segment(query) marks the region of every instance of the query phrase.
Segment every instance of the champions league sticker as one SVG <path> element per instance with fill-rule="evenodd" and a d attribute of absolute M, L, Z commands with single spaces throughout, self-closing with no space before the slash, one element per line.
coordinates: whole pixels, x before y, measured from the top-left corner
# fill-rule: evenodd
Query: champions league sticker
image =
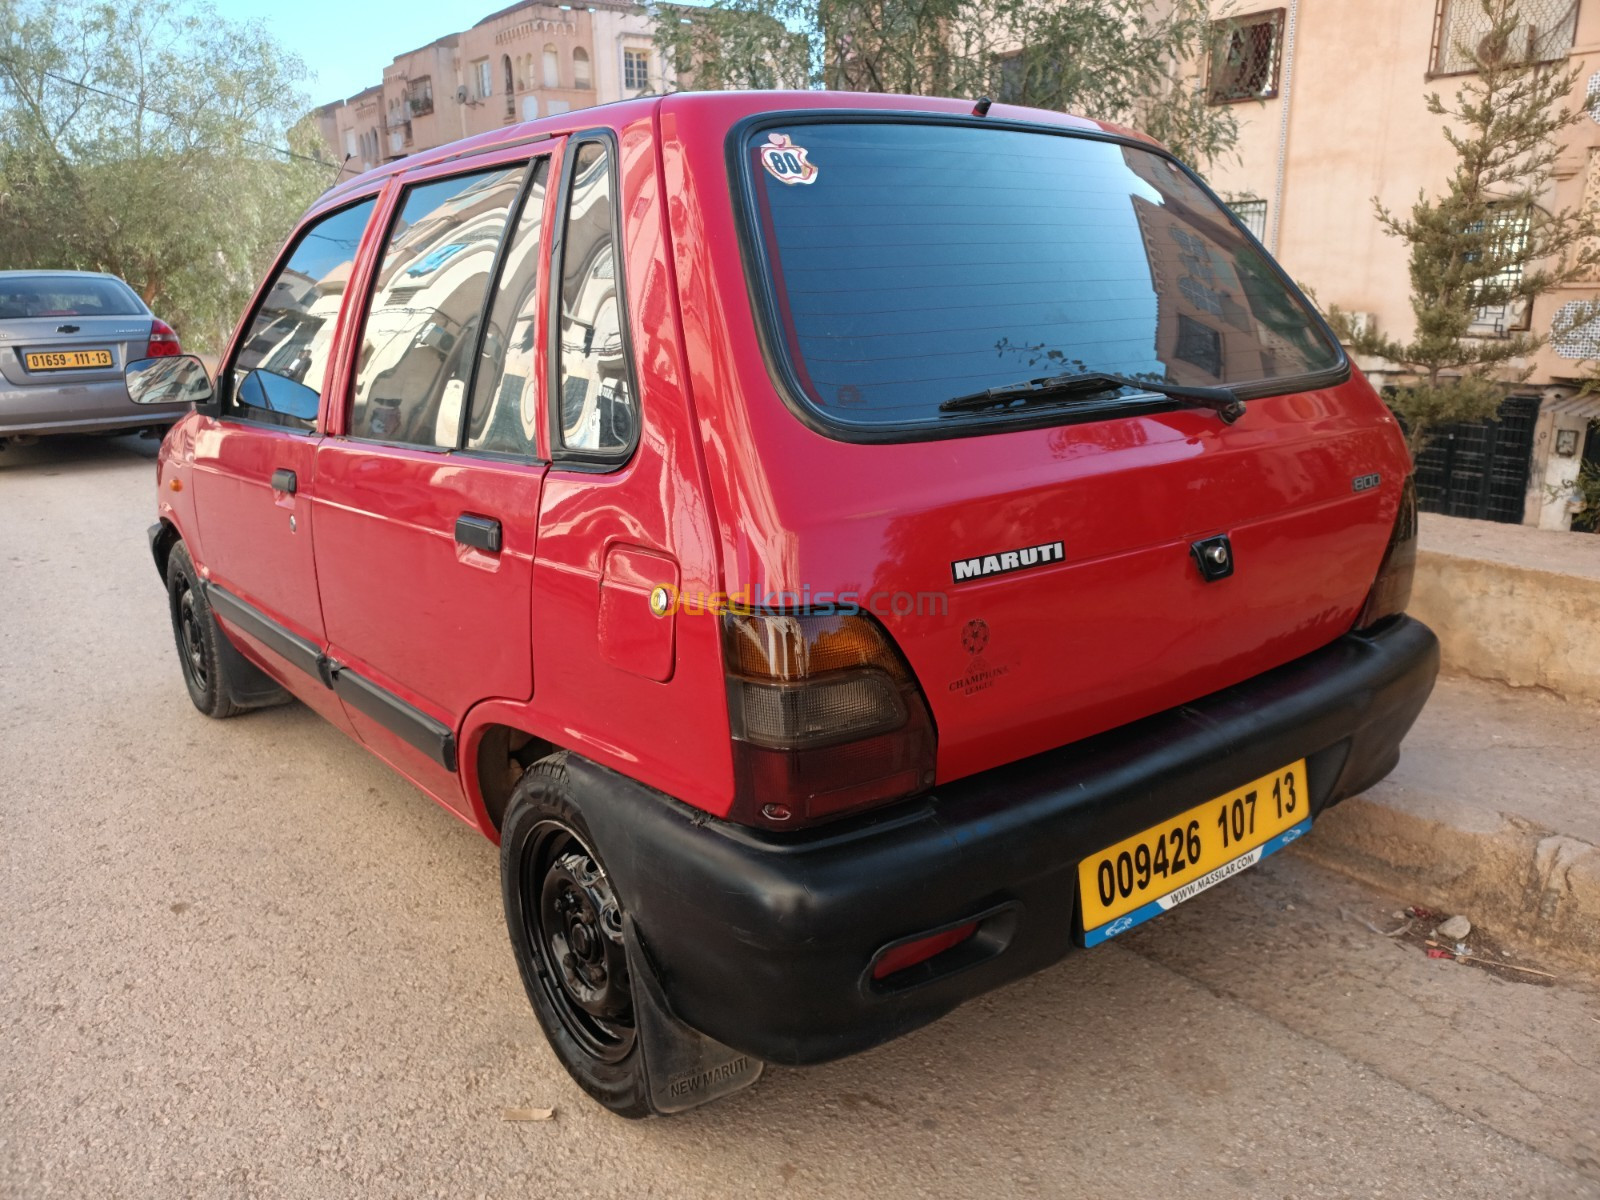
<path fill-rule="evenodd" d="M 768 144 L 762 146 L 759 153 L 762 164 L 768 173 L 784 184 L 809 184 L 815 181 L 819 173 L 818 167 L 808 161 L 808 152 L 805 148 L 795 145 L 787 134 L 771 133 L 768 137 Z"/>

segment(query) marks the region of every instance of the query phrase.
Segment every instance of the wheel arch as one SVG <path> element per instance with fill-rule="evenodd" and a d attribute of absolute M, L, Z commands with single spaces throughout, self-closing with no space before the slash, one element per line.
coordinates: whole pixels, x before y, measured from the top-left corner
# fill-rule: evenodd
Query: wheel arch
<path fill-rule="evenodd" d="M 562 747 L 538 731 L 522 707 L 493 701 L 478 706 L 470 713 L 460 740 L 459 768 L 462 785 L 482 833 L 498 844 L 500 828 L 514 788 L 528 767 Z"/>

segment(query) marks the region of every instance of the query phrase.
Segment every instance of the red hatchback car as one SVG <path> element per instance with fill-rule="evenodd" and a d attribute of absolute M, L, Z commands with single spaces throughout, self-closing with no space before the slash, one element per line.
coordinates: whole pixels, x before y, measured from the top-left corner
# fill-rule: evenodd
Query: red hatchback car
<path fill-rule="evenodd" d="M 1320 812 L 1385 776 L 1436 678 L 1436 639 L 1404 614 L 1416 546 L 1411 466 L 1398 426 L 1301 293 L 1195 175 L 1145 137 L 1061 114 L 923 98 L 772 93 L 673 95 L 564 115 L 425 153 L 336 186 L 304 218 L 244 319 L 213 386 L 193 358 L 136 363 L 129 384 L 142 399 L 195 401 L 163 444 L 153 541 L 190 695 L 211 717 L 298 697 L 499 845 L 511 942 L 535 1011 L 564 1066 L 602 1104 L 629 1117 L 680 1110 L 749 1084 L 765 1062 L 814 1063 L 859 1051 L 926 1024 L 968 999 L 1119 934 L 1305 835 Z"/>

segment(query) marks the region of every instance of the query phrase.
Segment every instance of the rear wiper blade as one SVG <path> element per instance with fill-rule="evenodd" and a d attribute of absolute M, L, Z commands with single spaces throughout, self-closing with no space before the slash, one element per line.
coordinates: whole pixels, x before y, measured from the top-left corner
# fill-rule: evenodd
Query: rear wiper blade
<path fill-rule="evenodd" d="M 1035 403 L 1081 394 L 1092 394 L 1128 388 L 1152 392 L 1173 398 L 1193 401 L 1216 412 L 1225 423 L 1231 424 L 1244 414 L 1244 405 L 1231 388 L 1184 386 L 1101 371 L 1091 371 L 1054 375 L 991 388 L 951 398 L 941 403 L 938 408 L 944 412 L 974 411 Z"/>

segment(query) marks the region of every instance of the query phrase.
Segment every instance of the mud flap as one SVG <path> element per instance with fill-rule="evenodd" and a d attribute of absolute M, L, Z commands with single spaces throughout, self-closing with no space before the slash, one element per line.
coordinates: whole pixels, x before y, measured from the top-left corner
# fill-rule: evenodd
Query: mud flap
<path fill-rule="evenodd" d="M 666 1115 L 684 1111 L 738 1091 L 754 1083 L 763 1074 L 764 1062 L 713 1040 L 685 1025 L 672 1014 L 655 971 L 646 954 L 631 916 L 625 916 L 625 942 L 632 993 L 651 1106 L 656 1113 Z"/>
<path fill-rule="evenodd" d="M 289 703 L 294 697 L 268 676 L 237 648 L 226 631 L 216 624 L 217 643 L 230 700 L 241 709 L 256 709 Z"/>

